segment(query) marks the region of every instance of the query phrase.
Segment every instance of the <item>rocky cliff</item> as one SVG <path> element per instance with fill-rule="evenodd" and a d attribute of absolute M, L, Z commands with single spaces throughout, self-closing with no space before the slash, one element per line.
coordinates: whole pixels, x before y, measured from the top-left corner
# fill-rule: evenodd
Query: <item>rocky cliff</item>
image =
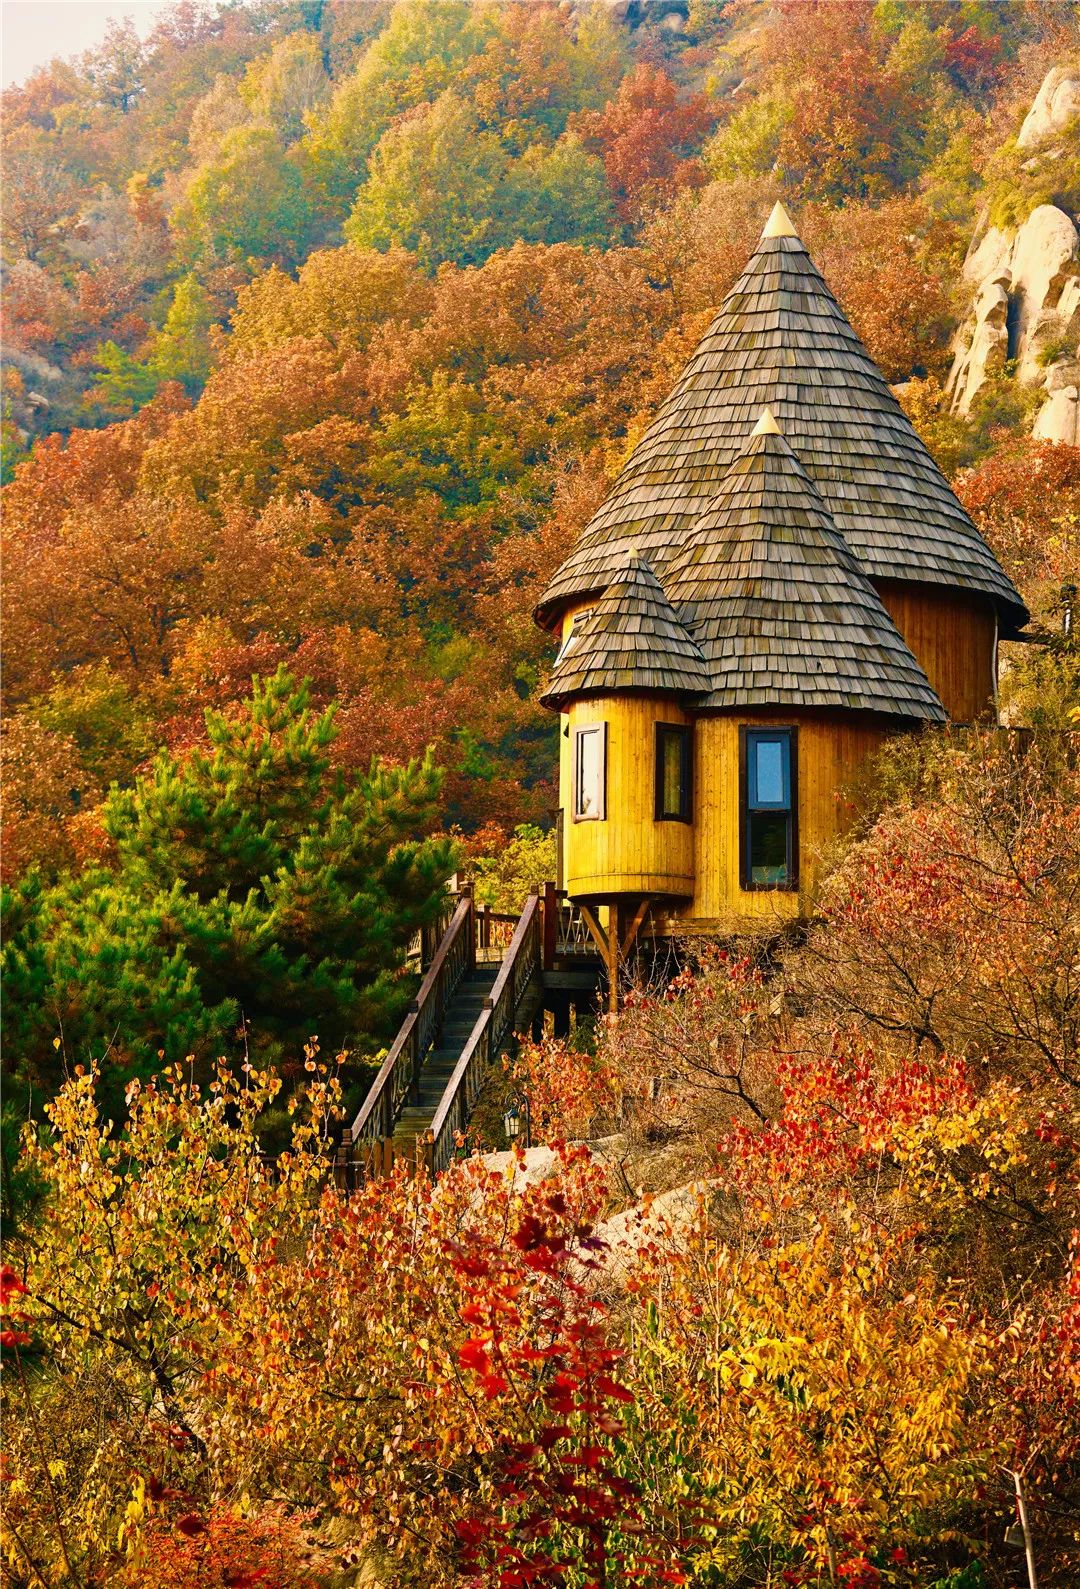
<path fill-rule="evenodd" d="M 1053 204 L 1039 204 L 1017 228 L 992 227 L 985 211 L 964 261 L 963 277 L 971 292 L 971 308 L 954 341 L 954 359 L 948 382 L 954 412 L 966 415 L 989 382 L 1006 373 L 1039 392 L 1041 399 L 1032 429 L 1035 436 L 1080 446 L 1080 235 L 1073 215 Z M 1042 162 L 1064 157 L 1080 132 L 1080 66 L 1054 68 L 1046 77 L 1016 139 L 1017 148 Z"/>

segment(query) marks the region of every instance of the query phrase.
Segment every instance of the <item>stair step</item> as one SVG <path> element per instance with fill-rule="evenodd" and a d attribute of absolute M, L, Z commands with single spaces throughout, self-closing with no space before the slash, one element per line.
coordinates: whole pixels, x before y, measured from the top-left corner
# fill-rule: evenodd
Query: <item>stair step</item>
<path fill-rule="evenodd" d="M 464 976 L 450 1002 L 436 1045 L 428 1051 L 420 1071 L 416 1098 L 403 1109 L 396 1124 L 393 1136 L 396 1153 L 400 1156 L 415 1157 L 417 1142 L 430 1128 L 442 1097 L 489 997 L 500 969 L 499 959 L 481 964 Z"/>

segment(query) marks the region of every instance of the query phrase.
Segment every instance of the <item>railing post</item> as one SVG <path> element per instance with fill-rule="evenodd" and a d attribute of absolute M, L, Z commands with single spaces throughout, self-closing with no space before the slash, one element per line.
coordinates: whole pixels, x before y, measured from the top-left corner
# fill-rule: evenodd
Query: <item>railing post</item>
<path fill-rule="evenodd" d="M 342 1131 L 337 1150 L 335 1168 L 335 1183 L 339 1190 L 347 1191 L 349 1186 L 349 1170 L 351 1155 L 351 1130 L 347 1126 Z"/>
<path fill-rule="evenodd" d="M 476 970 L 476 910 L 475 901 L 471 885 L 466 885 L 463 891 L 468 896 L 469 906 L 469 921 L 466 936 L 466 968 L 469 973 Z"/>
<path fill-rule="evenodd" d="M 553 969 L 557 945 L 558 925 L 558 907 L 555 882 L 550 881 L 544 882 L 542 909 L 542 959 L 543 969 L 549 970 Z"/>

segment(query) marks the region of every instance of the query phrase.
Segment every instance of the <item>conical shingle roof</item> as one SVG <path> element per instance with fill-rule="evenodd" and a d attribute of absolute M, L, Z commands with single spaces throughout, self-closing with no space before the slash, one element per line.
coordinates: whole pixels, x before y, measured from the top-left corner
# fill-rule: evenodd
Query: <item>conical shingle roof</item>
<path fill-rule="evenodd" d="M 912 720 L 943 722 L 946 714 L 939 700 L 832 521 L 819 493 L 768 413 L 691 531 L 682 551 L 669 567 L 665 586 L 669 600 L 700 645 L 711 679 L 711 692 L 696 705 L 711 708 L 810 707 L 871 711 Z"/>
<path fill-rule="evenodd" d="M 558 660 L 541 703 L 554 709 L 572 697 L 617 691 L 639 691 L 696 696 L 710 689 L 710 679 L 700 650 L 675 613 L 647 562 L 632 551 L 592 612 L 576 624 Z"/>
<path fill-rule="evenodd" d="M 763 407 L 769 405 L 867 575 L 978 593 L 994 600 L 1006 636 L 1028 620 L 1024 604 L 939 471 L 782 212 L 775 211 L 758 248 L 603 504 L 546 590 L 536 615 L 545 622 L 561 603 L 606 587 L 632 543 L 651 559 L 661 577 L 741 449 Z"/>

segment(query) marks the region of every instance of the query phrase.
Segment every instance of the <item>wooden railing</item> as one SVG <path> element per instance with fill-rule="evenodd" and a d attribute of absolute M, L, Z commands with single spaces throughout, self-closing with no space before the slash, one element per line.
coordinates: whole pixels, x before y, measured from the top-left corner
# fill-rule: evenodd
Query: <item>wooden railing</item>
<path fill-rule="evenodd" d="M 530 896 L 503 957 L 496 981 L 449 1081 L 432 1122 L 428 1159 L 432 1174 L 439 1174 L 451 1161 L 459 1135 L 464 1133 L 490 1061 L 497 1057 L 499 1046 L 513 1034 L 518 1016 L 530 987 L 535 991 L 541 974 L 543 949 L 540 901 L 535 890 Z"/>
<path fill-rule="evenodd" d="M 567 899 L 561 890 L 554 896 L 557 903 L 554 938 L 554 953 L 563 956 L 578 954 L 596 956 L 596 946 L 577 905 Z"/>
<path fill-rule="evenodd" d="M 450 1000 L 467 971 L 475 964 L 474 906 L 471 894 L 462 895 L 423 979 L 417 995 L 348 1134 L 359 1157 L 363 1158 L 366 1150 L 374 1148 L 392 1136 L 396 1120 L 410 1096 L 415 1096 L 421 1064 L 443 1021 Z"/>
<path fill-rule="evenodd" d="M 447 892 L 445 906 L 434 920 L 416 931 L 407 947 L 405 957 L 406 965 L 422 973 L 431 962 L 450 924 L 453 913 L 461 896 L 456 892 Z"/>
<path fill-rule="evenodd" d="M 438 1108 L 427 1144 L 432 1169 L 437 1174 L 451 1159 L 457 1134 L 465 1129 L 488 1065 L 512 1033 L 532 978 L 539 984 L 543 974 L 580 956 L 596 957 L 596 947 L 576 906 L 550 882 L 533 889 L 521 917 L 475 905 L 470 892 L 450 900 L 451 915 L 444 913 L 438 924 L 443 936 L 434 942 L 434 929 L 427 929 L 417 949 L 429 964 L 416 998 L 350 1130 L 343 1131 L 335 1172 L 341 1186 L 388 1173 L 394 1160 L 393 1133 L 402 1110 L 418 1093 L 419 1075 L 429 1048 L 437 1037 L 458 985 L 478 961 L 500 964 L 493 990 L 468 1040 Z"/>
<path fill-rule="evenodd" d="M 490 962 L 501 960 L 512 939 L 519 920 L 519 913 L 499 912 L 486 905 L 476 907 L 476 934 L 477 956 L 479 960 Z"/>

